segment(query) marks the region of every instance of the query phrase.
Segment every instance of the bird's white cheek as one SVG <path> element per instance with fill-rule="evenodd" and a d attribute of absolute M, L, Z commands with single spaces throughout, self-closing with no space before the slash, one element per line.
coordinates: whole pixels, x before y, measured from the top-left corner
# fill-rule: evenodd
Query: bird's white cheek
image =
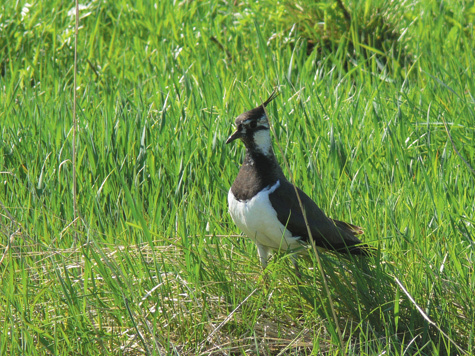
<path fill-rule="evenodd" d="M 270 137 L 269 132 L 268 130 L 259 130 L 254 133 L 254 141 L 257 149 L 266 155 L 270 153 L 271 151 L 271 141 Z"/>

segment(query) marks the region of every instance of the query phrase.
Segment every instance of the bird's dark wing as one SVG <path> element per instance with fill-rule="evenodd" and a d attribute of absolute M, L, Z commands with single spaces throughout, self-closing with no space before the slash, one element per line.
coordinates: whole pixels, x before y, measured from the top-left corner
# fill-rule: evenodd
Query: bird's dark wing
<path fill-rule="evenodd" d="M 365 249 L 355 246 L 362 243 L 355 235 L 363 233 L 360 227 L 350 224 L 328 218 L 322 210 L 316 205 L 314 201 L 301 190 L 297 188 L 304 210 L 306 214 L 312 237 L 318 247 L 322 247 L 344 253 L 349 252 L 352 254 L 366 254 Z M 279 188 L 269 195 L 269 199 L 277 212 L 277 216 L 280 222 L 291 232 L 293 236 L 300 236 L 303 241 L 309 242 L 309 235 L 301 209 L 293 185 L 285 179 L 281 179 Z"/>

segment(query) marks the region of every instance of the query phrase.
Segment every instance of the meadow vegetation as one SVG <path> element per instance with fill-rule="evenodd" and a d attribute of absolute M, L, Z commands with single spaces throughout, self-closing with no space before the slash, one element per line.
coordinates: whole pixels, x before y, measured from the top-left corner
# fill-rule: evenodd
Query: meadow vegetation
<path fill-rule="evenodd" d="M 406 0 L 266 1 L 91 1 L 81 4 L 78 35 L 77 104 L 78 121 L 77 142 L 72 139 L 75 10 L 73 2 L 55 1 L 3 1 L 0 18 L 0 354 L 46 355 L 202 355 L 209 354 L 242 355 L 469 355 L 475 353 L 475 121 L 474 34 L 475 4 L 469 1 Z M 275 130 L 274 147 L 280 163 L 286 159 L 296 183 L 329 215 L 364 227 L 363 240 L 377 249 L 375 256 L 364 260 L 323 253 L 299 260 L 302 277 L 298 280 L 288 255 L 276 255 L 264 273 L 259 266 L 255 245 L 240 234 L 227 213 L 227 193 L 243 158 L 243 145 L 224 145 L 236 116 L 264 101 L 276 86 L 281 93 L 267 108 Z M 74 220 L 72 146 L 76 145 L 77 216 Z"/>

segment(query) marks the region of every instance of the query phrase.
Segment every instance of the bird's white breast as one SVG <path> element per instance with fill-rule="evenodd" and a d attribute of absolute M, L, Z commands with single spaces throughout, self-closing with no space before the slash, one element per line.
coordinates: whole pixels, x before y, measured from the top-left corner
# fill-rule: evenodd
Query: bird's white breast
<path fill-rule="evenodd" d="M 279 180 L 274 185 L 266 188 L 250 199 L 245 201 L 240 201 L 236 199 L 230 188 L 228 195 L 229 212 L 233 220 L 240 229 L 250 238 L 259 245 L 265 246 L 275 250 L 282 250 L 297 249 L 303 246 L 299 242 L 299 237 L 294 237 L 277 218 L 277 214 L 272 205 L 269 199 L 269 195 L 275 191 L 281 185 Z"/>

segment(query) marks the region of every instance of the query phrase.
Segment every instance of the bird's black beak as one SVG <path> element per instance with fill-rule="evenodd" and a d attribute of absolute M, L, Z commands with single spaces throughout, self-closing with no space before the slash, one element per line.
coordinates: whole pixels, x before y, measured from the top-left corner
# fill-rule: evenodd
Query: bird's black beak
<path fill-rule="evenodd" d="M 230 136 L 229 137 L 226 142 L 226 144 L 228 144 L 232 142 L 237 139 L 241 138 L 243 135 L 241 131 L 238 130 L 236 131 Z"/>

